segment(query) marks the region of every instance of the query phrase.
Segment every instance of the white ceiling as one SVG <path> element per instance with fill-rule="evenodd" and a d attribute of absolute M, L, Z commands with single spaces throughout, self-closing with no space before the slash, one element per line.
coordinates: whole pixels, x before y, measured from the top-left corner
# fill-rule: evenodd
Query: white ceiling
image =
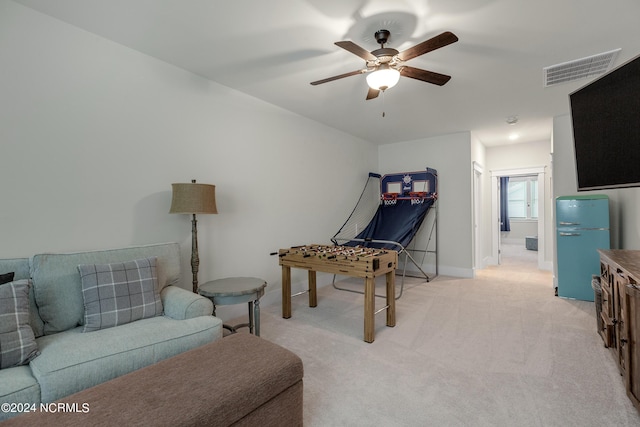
<path fill-rule="evenodd" d="M 590 81 L 581 80 L 547 88 L 543 87 L 543 67 L 577 59 L 620 48 L 616 66 L 640 53 L 640 2 L 635 0 L 299 0 L 14 0 L 19 3 L 222 84 L 377 144 L 405 141 L 470 130 L 487 146 L 512 143 L 507 137 L 514 132 L 520 134 L 519 142 L 549 140 L 553 116 L 569 113 L 568 94 Z M 459 36 L 458 42 L 409 61 L 407 65 L 451 75 L 452 79 L 442 87 L 406 78 L 377 99 L 365 101 L 367 88 L 364 75 L 357 75 L 317 86 L 309 85 L 312 81 L 363 68 L 362 59 L 334 45 L 335 41 L 350 40 L 369 50 L 379 48 L 372 34 L 381 27 L 393 32 L 387 46 L 401 51 L 446 30 Z M 512 126 L 506 124 L 507 116 L 518 115 L 519 122 Z"/>

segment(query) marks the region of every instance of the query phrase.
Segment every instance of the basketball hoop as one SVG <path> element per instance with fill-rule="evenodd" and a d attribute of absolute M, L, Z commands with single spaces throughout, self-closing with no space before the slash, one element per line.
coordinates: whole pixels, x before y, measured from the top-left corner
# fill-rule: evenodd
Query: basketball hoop
<path fill-rule="evenodd" d="M 410 192 L 409 195 L 411 201 L 411 205 L 414 205 L 423 204 L 426 198 L 427 198 L 427 192 Z"/>
<path fill-rule="evenodd" d="M 397 201 L 398 193 L 383 193 L 382 195 L 382 199 L 385 206 L 394 205 L 398 202 Z"/>

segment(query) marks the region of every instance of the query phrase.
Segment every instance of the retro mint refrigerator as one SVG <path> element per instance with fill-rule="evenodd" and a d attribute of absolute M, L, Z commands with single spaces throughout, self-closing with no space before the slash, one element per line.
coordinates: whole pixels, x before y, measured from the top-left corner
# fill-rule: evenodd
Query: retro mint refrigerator
<path fill-rule="evenodd" d="M 609 220 L 609 201 L 607 196 L 601 195 L 590 195 L 588 196 L 565 196 L 556 198 L 556 243 L 557 265 L 557 295 L 562 297 L 588 301 L 594 301 L 594 292 L 591 285 L 592 275 L 600 275 L 600 261 L 598 249 L 610 249 Z"/>

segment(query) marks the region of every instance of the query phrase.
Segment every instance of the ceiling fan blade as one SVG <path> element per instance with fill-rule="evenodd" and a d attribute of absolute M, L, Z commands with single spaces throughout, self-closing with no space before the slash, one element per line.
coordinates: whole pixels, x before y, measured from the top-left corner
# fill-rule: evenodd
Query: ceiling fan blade
<path fill-rule="evenodd" d="M 369 88 L 366 99 L 367 100 L 373 99 L 379 96 L 380 90 Z"/>
<path fill-rule="evenodd" d="M 375 55 L 354 43 L 350 41 L 338 41 L 340 42 L 335 42 L 335 46 L 336 45 L 354 54 L 367 61 L 371 61 L 377 59 Z"/>
<path fill-rule="evenodd" d="M 362 70 L 358 70 L 338 75 L 309 83 L 312 85 L 317 85 L 329 82 L 343 78 L 364 73 L 368 70 L 364 69 L 360 69 Z"/>
<path fill-rule="evenodd" d="M 400 75 L 407 77 L 430 83 L 441 86 L 447 83 L 451 78 L 451 76 L 420 69 L 408 66 L 404 66 L 400 71 Z"/>
<path fill-rule="evenodd" d="M 458 37 L 451 32 L 448 31 L 441 34 L 405 50 L 398 54 L 398 58 L 403 61 L 406 61 L 429 52 L 451 44 L 458 41 Z"/>

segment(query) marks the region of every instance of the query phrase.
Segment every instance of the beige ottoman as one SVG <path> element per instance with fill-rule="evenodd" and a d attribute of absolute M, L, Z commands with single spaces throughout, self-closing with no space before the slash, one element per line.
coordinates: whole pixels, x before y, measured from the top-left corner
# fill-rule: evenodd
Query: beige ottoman
<path fill-rule="evenodd" d="M 301 359 L 293 353 L 275 344 L 250 334 L 238 333 L 198 348 L 194 349 L 67 397 L 49 406 L 50 412 L 40 410 L 9 419 L 1 426 L 151 426 L 301 426 L 303 421 L 303 368 Z"/>

